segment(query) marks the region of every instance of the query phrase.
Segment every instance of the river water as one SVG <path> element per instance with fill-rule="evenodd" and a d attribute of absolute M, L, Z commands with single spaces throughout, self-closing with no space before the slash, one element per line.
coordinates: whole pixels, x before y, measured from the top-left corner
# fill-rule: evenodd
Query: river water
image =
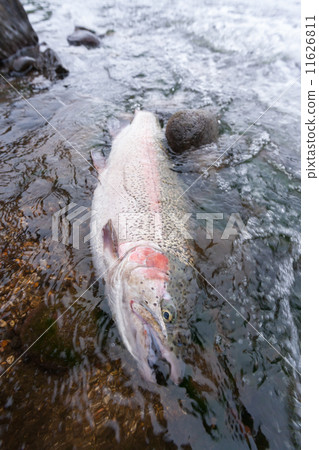
<path fill-rule="evenodd" d="M 299 109 L 300 96 L 299 2 L 278 0 L 182 1 L 83 1 L 44 0 L 23 2 L 41 42 L 55 49 L 70 72 L 69 77 L 54 83 L 33 74 L 10 80 L 12 87 L 1 80 L 0 113 L 1 201 L 0 222 L 1 244 L 0 446 L 7 449 L 86 448 L 283 449 L 300 447 L 300 344 L 300 188 Z M 95 275 L 89 241 L 83 242 L 89 231 L 89 220 L 83 219 L 79 246 L 52 233 L 52 216 L 71 202 L 80 218 L 89 212 L 97 178 L 90 164 L 90 150 L 110 152 L 110 129 L 116 127 L 121 116 L 140 108 L 157 112 L 164 121 L 179 108 L 212 108 L 220 117 L 219 143 L 171 158 L 183 185 L 190 186 L 207 168 L 211 169 L 186 192 L 194 213 L 223 213 L 223 219 L 214 222 L 214 243 L 195 233 L 196 271 L 188 282 L 196 284 L 196 298 L 189 311 L 188 324 L 190 335 L 184 350 L 185 376 L 180 385 L 150 385 L 141 378 L 132 359 L 124 347 L 103 298 L 102 287 L 94 283 Z M 103 36 L 101 48 L 70 47 L 66 39 L 76 25 L 87 26 Z M 228 240 L 218 239 L 232 213 L 240 214 L 247 230 Z M 51 330 L 8 371 L 4 370 L 51 324 Z M 80 298 L 55 325 L 54 320 L 86 290 Z"/>

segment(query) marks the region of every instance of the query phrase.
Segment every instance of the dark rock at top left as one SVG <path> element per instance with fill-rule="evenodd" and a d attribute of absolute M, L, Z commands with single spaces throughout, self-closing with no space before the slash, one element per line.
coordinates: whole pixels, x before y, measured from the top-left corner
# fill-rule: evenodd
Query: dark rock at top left
<path fill-rule="evenodd" d="M 62 65 L 60 60 L 53 50 L 47 48 L 44 52 L 40 51 L 38 37 L 31 25 L 24 9 L 19 0 L 0 0 L 0 68 L 2 73 L 17 76 L 21 76 L 33 70 L 37 71 L 52 80 L 66 77 L 68 72 Z"/>

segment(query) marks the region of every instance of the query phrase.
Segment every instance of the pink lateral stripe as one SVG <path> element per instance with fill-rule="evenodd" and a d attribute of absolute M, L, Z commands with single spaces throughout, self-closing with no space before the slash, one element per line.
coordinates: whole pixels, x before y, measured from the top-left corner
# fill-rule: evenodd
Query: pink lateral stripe
<path fill-rule="evenodd" d="M 145 171 L 144 176 L 145 190 L 148 194 L 149 197 L 151 210 L 155 213 L 160 213 L 160 189 L 159 191 L 160 183 L 160 177 L 158 171 L 157 165 L 158 163 L 156 155 L 156 149 L 153 141 L 149 141 L 145 140 L 142 143 L 145 154 L 145 165 L 144 163 Z"/>

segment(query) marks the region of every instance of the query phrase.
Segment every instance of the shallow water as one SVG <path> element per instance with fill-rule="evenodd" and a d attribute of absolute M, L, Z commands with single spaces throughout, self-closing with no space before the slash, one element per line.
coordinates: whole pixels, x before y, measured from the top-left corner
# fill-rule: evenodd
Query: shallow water
<path fill-rule="evenodd" d="M 52 239 L 52 215 L 71 202 L 82 208 L 77 219 L 89 212 L 97 175 L 88 162 L 92 149 L 110 152 L 110 133 L 123 113 L 132 113 L 137 107 L 157 112 L 165 121 L 171 112 L 184 108 L 212 107 L 220 116 L 220 143 L 172 158 L 182 182 L 189 187 L 205 169 L 211 169 L 186 192 L 194 213 L 221 212 L 225 218 L 215 222 L 215 245 L 209 245 L 202 232 L 195 234 L 196 270 L 190 283 L 196 291 L 196 303 L 190 302 L 188 322 L 190 337 L 184 350 L 185 376 L 180 386 L 151 385 L 143 381 L 119 337 L 98 283 L 94 284 L 37 345 L 0 379 L 0 442 L 4 448 L 162 448 L 270 449 L 300 448 L 299 376 L 292 366 L 300 370 L 300 262 L 299 53 L 299 2 L 275 1 L 180 2 L 118 1 L 69 2 L 53 0 L 42 2 L 23 2 L 41 41 L 57 51 L 71 75 L 53 84 L 41 76 L 30 75 L 9 81 L 51 123 L 51 127 L 10 87 L 1 80 L 0 114 L 1 270 L 1 315 L 0 342 L 1 372 L 8 368 L 7 357 L 17 359 L 24 349 L 92 284 L 95 278 L 89 242 L 82 242 L 89 229 L 89 219 L 82 223 L 79 249 L 72 247 L 72 235 L 67 245 Z M 69 46 L 65 38 L 79 24 L 105 35 L 99 49 Z M 248 231 L 224 242 L 219 237 L 232 213 L 239 213 Z M 261 331 L 267 342 L 255 330 Z"/>

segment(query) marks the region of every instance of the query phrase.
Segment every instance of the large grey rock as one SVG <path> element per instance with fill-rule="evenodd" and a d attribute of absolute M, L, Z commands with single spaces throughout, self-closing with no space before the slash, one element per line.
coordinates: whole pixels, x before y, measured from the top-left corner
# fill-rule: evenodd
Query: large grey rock
<path fill-rule="evenodd" d="M 174 152 L 182 152 L 190 148 L 197 148 L 203 145 L 209 144 L 218 140 L 218 122 L 215 114 L 209 111 L 203 110 L 181 110 L 173 115 L 169 120 L 166 127 L 166 137 L 169 145 Z"/>
<path fill-rule="evenodd" d="M 33 70 L 38 71 L 48 78 L 52 80 L 59 78 L 63 78 L 69 73 L 62 65 L 58 57 L 53 50 L 48 48 L 43 52 L 39 51 L 38 38 L 29 21 L 27 15 L 22 6 L 19 0 L 0 0 L 0 67 L 2 72 L 15 76 L 21 76 Z"/>
<path fill-rule="evenodd" d="M 26 13 L 18 0 L 0 0 L 0 61 L 8 58 L 23 48 L 37 45 L 38 41 L 38 38 L 29 21 Z"/>

